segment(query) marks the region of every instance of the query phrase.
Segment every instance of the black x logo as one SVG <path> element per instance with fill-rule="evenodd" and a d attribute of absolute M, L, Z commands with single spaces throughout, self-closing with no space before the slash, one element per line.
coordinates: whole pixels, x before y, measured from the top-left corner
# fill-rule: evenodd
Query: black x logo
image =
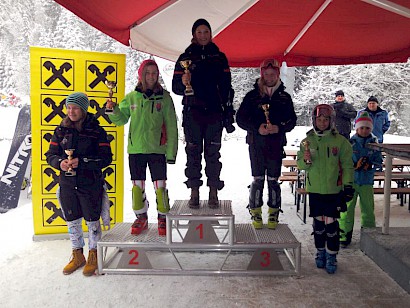
<path fill-rule="evenodd" d="M 44 173 L 48 176 L 52 178 L 52 182 L 48 184 L 45 188 L 49 193 L 59 182 L 59 178 L 58 174 L 54 171 L 54 169 L 47 167 L 44 171 Z"/>
<path fill-rule="evenodd" d="M 64 220 L 65 220 L 63 216 L 62 210 L 55 205 L 55 204 L 50 201 L 48 201 L 47 203 L 46 201 L 45 207 L 49 210 L 55 212 L 45 221 L 49 224 L 50 224 L 56 219 L 59 217 L 60 217 Z"/>
<path fill-rule="evenodd" d="M 94 109 L 96 110 L 95 116 L 97 120 L 99 117 L 103 117 L 110 125 L 112 123 L 107 114 L 105 114 L 105 108 L 101 108 L 99 104 L 93 99 L 90 99 L 90 106 Z"/>
<path fill-rule="evenodd" d="M 53 75 L 47 79 L 44 83 L 46 86 L 50 86 L 56 79 L 59 79 L 67 88 L 71 86 L 71 84 L 63 75 L 63 73 L 69 71 L 72 67 L 71 63 L 65 62 L 61 65 L 59 69 L 57 69 L 53 63 L 49 61 L 45 61 L 43 65 L 47 70 L 51 71 Z"/>
<path fill-rule="evenodd" d="M 89 85 L 90 88 L 92 89 L 98 85 L 101 81 L 104 85 L 106 80 L 107 75 L 112 74 L 114 71 L 115 73 L 115 68 L 113 66 L 109 65 L 105 68 L 103 72 L 100 72 L 99 68 L 94 64 L 90 64 L 88 67 L 89 71 L 90 71 L 97 76 L 95 80 L 92 81 Z"/>
<path fill-rule="evenodd" d="M 104 179 L 107 177 L 113 173 L 114 173 L 114 170 L 110 167 L 106 168 L 102 173 L 103 173 L 104 180 L 107 186 L 107 191 L 111 190 L 113 187 L 113 186 L 109 184 L 111 183 L 109 183 Z"/>
<path fill-rule="evenodd" d="M 64 99 L 60 102 L 58 106 L 56 104 L 52 98 L 46 97 L 43 102 L 49 107 L 50 107 L 54 110 L 44 119 L 47 123 L 50 122 L 55 116 L 59 115 L 62 119 L 66 116 L 64 112 L 63 113 L 64 102 L 65 104 L 65 99 Z"/>

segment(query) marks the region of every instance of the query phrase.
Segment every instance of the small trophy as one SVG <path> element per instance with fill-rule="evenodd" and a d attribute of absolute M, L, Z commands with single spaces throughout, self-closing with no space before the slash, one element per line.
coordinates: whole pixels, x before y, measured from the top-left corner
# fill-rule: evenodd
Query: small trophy
<path fill-rule="evenodd" d="M 265 125 L 268 126 L 271 124 L 269 118 L 269 109 L 270 105 L 268 104 L 265 104 L 261 105 L 261 106 L 264 112 L 267 124 Z"/>
<path fill-rule="evenodd" d="M 68 156 L 69 163 L 71 163 L 71 161 L 73 158 L 72 156 L 74 152 L 74 149 L 68 149 L 66 150 L 65 151 L 65 152 Z M 74 176 L 76 175 L 76 171 L 71 167 L 69 167 L 67 172 L 66 170 L 65 175 L 68 176 Z"/>
<path fill-rule="evenodd" d="M 110 81 L 106 80 L 105 83 L 105 84 L 109 90 L 108 92 L 109 96 L 110 101 L 111 100 L 113 96 L 113 90 L 116 86 L 116 82 L 114 81 Z M 106 106 L 105 109 L 105 114 L 112 114 L 114 111 L 114 109 Z"/>
<path fill-rule="evenodd" d="M 303 142 L 302 140 L 302 144 L 304 147 L 305 152 L 310 152 L 309 146 L 310 144 L 308 140 L 304 140 Z M 309 158 L 309 160 L 306 160 L 305 163 L 309 165 L 313 163 L 312 162 Z"/>
<path fill-rule="evenodd" d="M 188 60 L 184 60 L 180 61 L 180 65 L 184 68 L 185 72 L 185 73 L 189 73 L 189 68 L 192 62 L 191 60 L 187 59 Z M 184 92 L 185 96 L 190 96 L 194 95 L 194 91 L 189 82 L 187 86 L 186 84 L 186 88 Z"/>

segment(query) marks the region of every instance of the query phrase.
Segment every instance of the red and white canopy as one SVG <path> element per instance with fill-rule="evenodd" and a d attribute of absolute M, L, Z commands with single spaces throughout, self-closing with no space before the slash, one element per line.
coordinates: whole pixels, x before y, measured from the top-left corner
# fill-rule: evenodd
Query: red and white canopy
<path fill-rule="evenodd" d="M 258 66 L 264 58 L 274 57 L 290 66 L 332 65 L 374 63 L 406 62 L 410 55 L 410 0 L 404 0 L 254 0 L 92 0 L 83 1 L 75 0 L 55 0 L 91 25 L 122 43 L 144 52 L 174 61 L 190 43 L 192 25 L 197 18 L 205 18 L 211 24 L 214 41 L 227 56 L 231 66 L 241 67 Z"/>

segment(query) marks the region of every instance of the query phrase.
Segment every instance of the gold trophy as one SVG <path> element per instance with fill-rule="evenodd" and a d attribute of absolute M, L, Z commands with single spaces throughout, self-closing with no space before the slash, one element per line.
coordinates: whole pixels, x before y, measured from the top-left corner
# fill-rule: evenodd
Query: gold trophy
<path fill-rule="evenodd" d="M 269 118 L 269 109 L 270 105 L 268 104 L 265 104 L 261 105 L 261 106 L 264 112 L 267 124 L 265 125 L 268 126 L 271 124 Z"/>
<path fill-rule="evenodd" d="M 74 158 L 72 156 L 74 152 L 74 149 L 68 149 L 64 151 L 68 156 L 68 160 L 70 164 L 72 162 L 70 161 Z M 66 170 L 65 175 L 68 176 L 74 176 L 76 175 L 76 171 L 71 167 L 69 167 L 67 172 Z"/>
<path fill-rule="evenodd" d="M 310 152 L 309 144 L 310 146 L 310 144 L 308 140 L 304 140 L 303 142 L 302 140 L 302 144 L 304 147 L 305 152 Z M 305 163 L 309 165 L 313 163 L 312 162 L 309 158 L 309 160 L 306 160 Z"/>
<path fill-rule="evenodd" d="M 105 83 L 105 84 L 109 90 L 108 92 L 109 96 L 109 99 L 112 100 L 113 94 L 113 90 L 116 86 L 116 82 L 114 81 L 110 81 L 106 80 Z M 115 111 L 114 110 L 113 108 L 108 108 L 106 105 L 105 110 L 105 114 L 111 114 Z M 114 105 L 115 107 L 115 102 Z"/>
<path fill-rule="evenodd" d="M 189 68 L 192 62 L 192 61 L 188 59 L 186 60 L 182 60 L 180 61 L 180 65 L 184 68 L 184 72 L 187 73 L 189 73 Z M 186 85 L 186 88 L 184 92 L 185 96 L 190 96 L 194 95 L 194 91 L 192 87 L 188 81 L 188 85 Z"/>

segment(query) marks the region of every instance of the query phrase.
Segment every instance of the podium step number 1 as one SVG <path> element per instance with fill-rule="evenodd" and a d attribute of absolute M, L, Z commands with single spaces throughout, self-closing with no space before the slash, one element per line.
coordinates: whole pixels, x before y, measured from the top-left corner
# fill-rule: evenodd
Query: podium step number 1
<path fill-rule="evenodd" d="M 189 226 L 186 234 L 183 240 L 183 243 L 188 243 L 209 244 L 219 244 L 220 242 L 216 234 L 211 221 L 203 221 L 197 220 L 193 221 L 193 220 L 189 222 Z"/>

